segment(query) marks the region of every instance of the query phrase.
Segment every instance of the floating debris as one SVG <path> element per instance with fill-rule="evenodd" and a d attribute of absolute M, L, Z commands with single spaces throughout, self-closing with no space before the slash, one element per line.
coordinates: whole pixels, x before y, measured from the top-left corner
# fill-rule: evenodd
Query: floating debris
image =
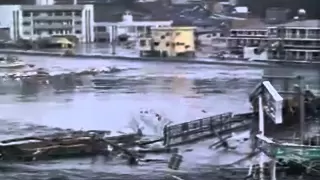
<path fill-rule="evenodd" d="M 119 72 L 125 69 L 122 68 L 111 67 L 104 67 L 100 68 L 93 68 L 79 69 L 74 71 L 72 70 L 58 68 L 49 70 L 50 69 L 40 68 L 34 69 L 16 72 L 8 73 L 0 73 L 0 83 L 3 91 L 7 90 L 9 92 L 17 92 L 25 95 L 28 94 L 34 94 L 39 92 L 43 89 L 52 89 L 56 91 L 74 90 L 78 87 L 81 87 L 92 82 L 87 80 L 90 76 L 95 76 L 98 74 L 106 74 Z"/>

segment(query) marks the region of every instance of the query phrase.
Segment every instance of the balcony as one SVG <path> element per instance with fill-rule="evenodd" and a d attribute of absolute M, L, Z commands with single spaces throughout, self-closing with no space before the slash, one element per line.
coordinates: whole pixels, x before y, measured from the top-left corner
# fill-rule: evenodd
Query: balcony
<path fill-rule="evenodd" d="M 320 33 L 318 34 L 307 34 L 307 37 L 305 38 L 312 39 L 320 39 Z"/>
<path fill-rule="evenodd" d="M 34 24 L 34 29 L 71 29 L 75 27 L 71 24 L 53 23 L 55 24 Z"/>
<path fill-rule="evenodd" d="M 76 20 L 80 21 L 83 19 L 79 16 L 45 16 L 41 15 L 43 16 L 34 16 L 31 18 L 32 17 L 25 18 L 23 18 L 27 20 L 28 19 L 32 20 L 30 19 L 37 20 Z"/>

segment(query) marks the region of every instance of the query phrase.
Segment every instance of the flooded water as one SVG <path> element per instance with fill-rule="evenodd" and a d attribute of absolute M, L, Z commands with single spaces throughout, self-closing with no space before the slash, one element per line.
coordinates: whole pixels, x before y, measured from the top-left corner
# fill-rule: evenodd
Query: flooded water
<path fill-rule="evenodd" d="M 60 67 L 70 69 L 76 69 L 89 67 L 113 66 L 128 69 L 116 74 L 109 75 L 108 79 L 112 82 L 106 90 L 97 90 L 91 89 L 87 91 L 57 94 L 49 94 L 41 93 L 27 100 L 17 95 L 0 95 L 0 107 L 1 111 L 0 118 L 0 135 L 1 139 L 29 134 L 61 131 L 68 128 L 75 129 L 96 129 L 117 131 L 127 126 L 129 121 L 138 114 L 141 109 L 151 109 L 176 122 L 182 122 L 219 113 L 230 112 L 248 112 L 250 107 L 247 98 L 250 91 L 260 80 L 264 70 L 241 67 L 236 67 L 197 65 L 131 62 L 112 60 L 67 59 L 67 58 L 60 59 L 49 57 L 28 57 L 21 57 L 29 63 L 33 63 L 46 68 Z M 17 164 L 9 169 L 3 167 L 3 172 L 0 177 L 4 179 L 23 179 L 27 180 L 46 179 L 73 179 L 77 180 L 86 179 L 110 179 L 114 180 L 121 179 L 175 179 L 171 176 L 172 172 L 167 170 L 166 164 L 148 164 L 137 167 L 129 167 L 119 161 L 97 162 L 93 164 L 91 159 L 83 159 L 79 160 L 57 161 L 23 164 Z M 193 179 L 197 176 L 186 172 L 197 172 L 201 170 L 213 171 L 207 164 L 224 164 L 236 160 L 229 154 L 222 155 L 208 149 L 208 144 L 204 143 L 200 146 L 192 147 L 195 151 L 183 153 L 185 158 L 179 176 L 185 179 Z M 206 178 L 196 175 L 202 179 L 213 179 L 213 174 Z M 283 72 L 281 69 L 274 72 Z M 162 156 L 158 158 L 169 158 Z"/>

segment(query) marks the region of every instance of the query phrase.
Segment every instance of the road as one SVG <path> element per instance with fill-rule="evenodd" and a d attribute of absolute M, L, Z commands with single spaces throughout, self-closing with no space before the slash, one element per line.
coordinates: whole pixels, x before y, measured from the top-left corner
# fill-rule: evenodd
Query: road
<path fill-rule="evenodd" d="M 50 57 L 35 57 L 27 56 L 22 58 L 29 63 L 34 63 L 40 66 L 51 68 L 57 66 L 70 69 L 74 69 L 87 67 L 112 66 L 130 69 L 110 76 L 115 83 L 109 90 L 58 94 L 54 95 L 42 94 L 27 100 L 16 95 L 10 95 L 0 96 L 1 121 L 0 132 L 1 139 L 35 133 L 54 131 L 67 128 L 78 129 L 88 129 L 119 130 L 128 125 L 128 121 L 142 109 L 152 109 L 175 122 L 182 122 L 206 116 L 230 111 L 235 112 L 246 112 L 250 110 L 247 95 L 260 80 L 264 72 L 275 75 L 281 73 L 286 75 L 295 73 L 291 70 L 279 69 L 268 70 L 239 67 L 154 63 L 130 62 L 111 60 L 92 60 L 58 59 Z M 72 179 L 126 179 L 126 175 L 130 174 L 137 179 L 150 179 L 150 172 L 159 179 L 169 173 L 163 173 L 167 165 L 153 165 L 131 168 L 112 161 L 105 164 L 100 162 L 92 166 L 91 159 L 81 161 L 77 160 L 65 162 L 57 161 L 46 163 L 22 165 L 17 172 L 11 172 L 3 173 L 3 179 L 12 179 L 23 176 L 24 180 L 33 179 L 46 179 L 50 176 L 55 177 L 60 175 Z M 208 150 L 207 146 L 198 146 L 193 152 L 187 153 L 182 171 L 198 171 L 200 166 L 212 163 L 229 163 L 232 157 L 218 159 L 216 152 Z M 302 72 L 311 74 L 310 77 L 316 77 L 317 72 Z M 313 82 L 319 82 L 317 78 L 312 78 Z M 208 113 L 202 113 L 203 109 Z M 154 169 L 158 169 L 157 173 Z"/>

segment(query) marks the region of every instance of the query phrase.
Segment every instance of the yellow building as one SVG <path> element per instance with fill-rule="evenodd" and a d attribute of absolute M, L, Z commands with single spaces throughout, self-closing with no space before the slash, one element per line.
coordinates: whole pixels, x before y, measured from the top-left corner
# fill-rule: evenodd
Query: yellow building
<path fill-rule="evenodd" d="M 194 36 L 195 27 L 160 27 L 156 28 L 151 28 L 151 37 L 141 37 L 139 41 L 139 45 L 140 55 L 143 56 L 166 57 L 175 57 L 179 56 L 194 57 L 195 53 L 195 34 Z"/>

